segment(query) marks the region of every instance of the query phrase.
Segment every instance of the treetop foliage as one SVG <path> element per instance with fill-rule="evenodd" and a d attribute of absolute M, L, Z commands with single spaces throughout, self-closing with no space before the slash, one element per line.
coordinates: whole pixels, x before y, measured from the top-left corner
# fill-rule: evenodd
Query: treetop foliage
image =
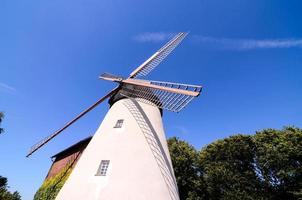
<path fill-rule="evenodd" d="M 0 126 L 1 124 L 1 123 L 4 117 L 4 113 L 2 112 L 0 112 Z M 4 129 L 0 127 L 0 134 L 4 132 Z"/>
<path fill-rule="evenodd" d="M 168 140 L 169 147 L 172 160 L 179 189 L 180 197 L 182 200 L 215 199 L 254 199 L 272 200 L 287 199 L 302 199 L 302 130 L 294 127 L 286 127 L 281 130 L 267 129 L 257 132 L 253 135 L 245 135 L 239 134 L 211 143 L 199 151 L 189 144 L 174 137 Z"/>
<path fill-rule="evenodd" d="M 8 191 L 7 178 L 0 176 L 0 200 L 21 200 L 21 197 L 17 191 L 16 191 L 12 193 Z"/>

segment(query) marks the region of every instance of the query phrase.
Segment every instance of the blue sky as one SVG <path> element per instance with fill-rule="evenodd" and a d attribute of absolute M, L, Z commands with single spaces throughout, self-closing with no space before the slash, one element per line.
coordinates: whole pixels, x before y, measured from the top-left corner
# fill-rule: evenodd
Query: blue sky
<path fill-rule="evenodd" d="M 0 110 L 5 112 L 6 116 L 2 126 L 6 131 L 0 138 L 0 175 L 8 177 L 11 190 L 19 190 L 25 200 L 30 200 L 41 184 L 51 164 L 50 157 L 59 151 L 80 140 L 94 133 L 108 110 L 108 104 L 101 105 L 30 158 L 24 158 L 30 146 L 54 131 L 110 90 L 114 85 L 96 78 L 102 73 L 107 72 L 126 76 L 135 68 L 162 46 L 173 34 L 182 31 L 191 31 L 184 41 L 147 79 L 200 84 L 204 86 L 203 94 L 179 114 L 164 112 L 164 120 L 167 137 L 176 136 L 189 142 L 199 149 L 212 141 L 237 133 L 252 134 L 264 128 L 281 128 L 285 125 L 294 125 L 302 128 L 301 104 L 302 96 L 302 17 L 300 0 L 283 1 L 279 0 L 234 0 L 230 1 L 214 0 L 168 0 L 164 1 L 118 0 L 77 0 L 53 1 L 35 0 L 30 1 L 14 0 L 1 0 L 0 8 Z"/>

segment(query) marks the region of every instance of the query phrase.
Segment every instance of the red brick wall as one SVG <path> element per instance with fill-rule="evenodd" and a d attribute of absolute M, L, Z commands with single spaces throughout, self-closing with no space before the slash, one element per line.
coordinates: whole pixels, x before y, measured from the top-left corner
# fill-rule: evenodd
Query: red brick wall
<path fill-rule="evenodd" d="M 84 144 L 84 145 L 71 149 L 55 158 L 55 160 L 52 165 L 46 177 L 46 179 L 48 179 L 56 175 L 66 166 L 71 165 L 69 164 L 75 165 L 85 148 L 86 148 L 87 144 Z"/>

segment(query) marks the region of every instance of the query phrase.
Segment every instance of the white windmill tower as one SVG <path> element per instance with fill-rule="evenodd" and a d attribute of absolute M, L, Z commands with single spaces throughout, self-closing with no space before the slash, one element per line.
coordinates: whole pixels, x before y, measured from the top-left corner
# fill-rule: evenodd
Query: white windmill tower
<path fill-rule="evenodd" d="M 126 79 L 116 76 L 108 74 L 104 74 L 99 77 L 102 79 L 115 82 L 119 84 L 118 86 L 60 129 L 40 142 L 31 149 L 27 157 L 36 151 L 80 118 L 106 99 L 109 98 L 110 108 L 103 121 L 98 129 L 73 170 L 70 176 L 55 199 L 62 200 L 100 200 L 104 199 L 109 200 L 179 200 L 178 190 L 167 145 L 162 122 L 162 109 L 178 112 L 184 108 L 192 99 L 200 94 L 201 90 L 201 86 L 136 79 L 135 78 L 139 76 L 145 76 L 157 66 L 163 59 L 169 55 L 172 51 L 185 37 L 188 33 L 179 33 L 171 40 L 135 70 Z"/>

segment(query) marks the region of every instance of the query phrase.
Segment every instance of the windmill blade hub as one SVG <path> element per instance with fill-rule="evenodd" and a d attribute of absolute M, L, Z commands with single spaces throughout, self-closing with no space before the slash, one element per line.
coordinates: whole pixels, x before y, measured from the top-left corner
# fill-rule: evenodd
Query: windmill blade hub
<path fill-rule="evenodd" d="M 104 80 L 116 82 L 120 82 L 123 81 L 123 78 L 119 76 L 114 75 L 109 73 L 103 73 L 103 74 L 99 76 L 99 78 Z"/>

